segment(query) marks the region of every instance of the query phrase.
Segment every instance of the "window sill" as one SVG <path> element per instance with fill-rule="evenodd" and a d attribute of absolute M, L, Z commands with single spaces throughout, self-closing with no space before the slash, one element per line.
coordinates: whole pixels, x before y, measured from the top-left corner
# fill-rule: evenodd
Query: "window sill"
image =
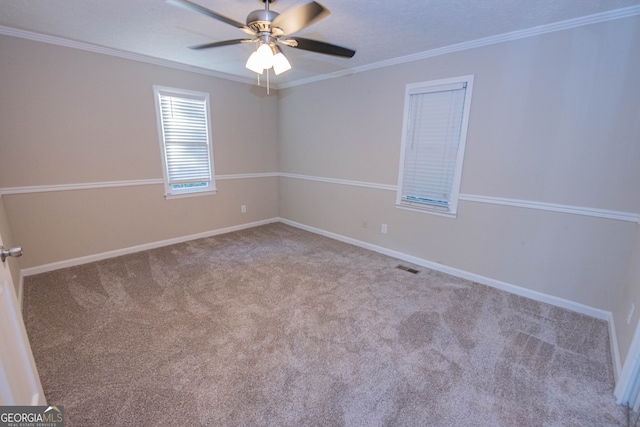
<path fill-rule="evenodd" d="M 180 193 L 176 194 L 165 194 L 165 198 L 168 200 L 202 196 L 213 195 L 217 193 L 217 189 L 213 189 L 213 190 L 202 191 L 196 192 Z"/>
<path fill-rule="evenodd" d="M 433 208 L 426 207 L 422 208 L 414 207 L 401 204 L 396 204 L 396 207 L 400 209 L 416 212 L 429 214 L 439 216 L 450 218 L 457 218 L 457 212 L 450 212 Z"/>

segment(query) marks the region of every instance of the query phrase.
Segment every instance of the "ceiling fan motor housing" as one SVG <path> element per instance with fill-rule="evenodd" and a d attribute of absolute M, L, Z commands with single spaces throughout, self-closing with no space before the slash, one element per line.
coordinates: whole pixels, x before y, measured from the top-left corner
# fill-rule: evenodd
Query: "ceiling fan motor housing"
<path fill-rule="evenodd" d="M 258 33 L 268 32 L 272 32 L 271 22 L 279 15 L 276 11 L 260 9 L 262 10 L 253 10 L 247 17 L 246 22 L 247 26 L 253 30 Z"/>

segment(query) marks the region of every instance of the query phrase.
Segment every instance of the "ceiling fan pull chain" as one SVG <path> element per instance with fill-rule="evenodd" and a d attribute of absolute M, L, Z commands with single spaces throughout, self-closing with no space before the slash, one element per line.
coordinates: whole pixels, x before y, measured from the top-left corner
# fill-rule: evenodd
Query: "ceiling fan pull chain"
<path fill-rule="evenodd" d="M 269 69 L 266 69 L 266 73 L 267 89 L 267 94 L 268 96 L 270 92 L 269 91 L 270 87 L 269 86 Z"/>

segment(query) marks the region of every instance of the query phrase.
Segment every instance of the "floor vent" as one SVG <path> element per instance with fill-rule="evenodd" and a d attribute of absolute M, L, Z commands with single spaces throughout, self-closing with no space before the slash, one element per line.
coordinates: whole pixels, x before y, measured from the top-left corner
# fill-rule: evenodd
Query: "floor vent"
<path fill-rule="evenodd" d="M 406 266 L 400 265 L 399 264 L 396 268 L 406 271 L 410 273 L 415 274 L 419 273 L 419 270 L 413 269 Z"/>

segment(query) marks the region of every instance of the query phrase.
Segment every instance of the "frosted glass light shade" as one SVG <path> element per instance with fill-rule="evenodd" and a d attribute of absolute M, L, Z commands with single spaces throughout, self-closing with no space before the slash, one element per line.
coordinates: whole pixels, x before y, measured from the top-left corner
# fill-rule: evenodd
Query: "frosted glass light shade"
<path fill-rule="evenodd" d="M 286 71 L 291 69 L 291 66 L 289 62 L 282 52 L 278 52 L 273 58 L 273 66 L 275 74 L 278 75 Z"/>
<path fill-rule="evenodd" d="M 261 65 L 258 55 L 256 51 L 254 51 L 250 56 L 247 61 L 246 66 L 249 70 L 256 72 L 258 74 L 262 74 L 263 72 L 263 68 Z"/>
<path fill-rule="evenodd" d="M 258 59 L 260 62 L 260 66 L 264 69 L 268 69 L 272 67 L 273 63 L 273 55 L 271 47 L 267 44 L 263 44 L 258 47 L 256 52 Z"/>
<path fill-rule="evenodd" d="M 248 59 L 245 67 L 259 74 L 262 74 L 264 70 L 273 67 L 276 75 L 278 75 L 292 68 L 287 59 L 277 46 L 264 43 L 259 46 L 257 50 L 252 53 Z"/>

